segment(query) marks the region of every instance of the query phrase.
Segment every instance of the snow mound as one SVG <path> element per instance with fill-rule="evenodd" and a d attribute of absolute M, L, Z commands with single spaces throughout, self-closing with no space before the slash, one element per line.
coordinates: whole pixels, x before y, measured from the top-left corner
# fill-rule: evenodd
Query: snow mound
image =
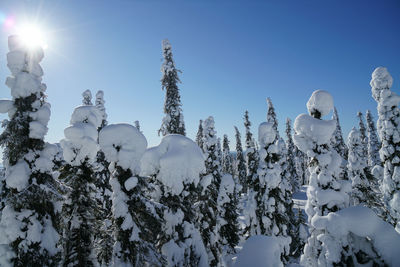
<path fill-rule="evenodd" d="M 382 88 L 380 89 L 386 88 L 388 89 L 392 87 L 393 79 L 389 72 L 388 72 L 387 68 L 383 67 L 377 67 L 372 74 L 372 78 L 370 82 L 371 87 L 374 88 Z"/>
<path fill-rule="evenodd" d="M 259 125 L 258 135 L 260 146 L 263 147 L 267 144 L 273 143 L 276 137 L 276 130 L 275 132 L 273 123 L 268 122 L 264 122 Z"/>
<path fill-rule="evenodd" d="M 302 152 L 307 153 L 308 150 L 313 148 L 315 143 L 319 145 L 329 143 L 330 139 L 336 128 L 336 122 L 333 120 L 323 120 L 317 119 L 306 114 L 301 114 L 295 119 L 294 128 L 295 132 L 294 137 L 294 143 Z"/>
<path fill-rule="evenodd" d="M 119 166 L 125 169 L 130 168 L 135 173 L 139 172 L 139 168 L 140 160 L 147 148 L 147 141 L 144 135 L 135 127 L 131 125 L 122 123 L 120 124 L 112 124 L 104 127 L 99 134 L 99 144 L 108 161 L 114 162 Z"/>
<path fill-rule="evenodd" d="M 17 191 L 21 191 L 27 187 L 29 183 L 30 169 L 28 164 L 23 160 L 19 160 L 14 166 L 10 166 L 7 171 L 8 173 L 6 176 L 6 183 L 8 187 L 17 189 Z"/>
<path fill-rule="evenodd" d="M 290 238 L 278 237 L 265 236 L 261 235 L 257 235 L 251 237 L 244 243 L 243 248 L 239 254 L 236 262 L 234 266 L 237 267 L 271 267 L 284 266 L 280 258 L 282 253 L 284 252 L 284 248 L 290 244 Z"/>
<path fill-rule="evenodd" d="M 193 183 L 197 185 L 199 181 L 199 174 L 205 172 L 204 157 L 202 152 L 195 142 L 184 136 L 176 134 L 172 134 L 164 137 L 159 145 L 148 149 L 143 156 L 141 162 L 141 175 L 145 176 L 152 175 L 157 175 L 157 179 L 164 184 L 170 193 L 178 195 L 182 192 L 185 184 Z"/>
<path fill-rule="evenodd" d="M 310 115 L 316 111 L 320 112 L 322 117 L 328 114 L 332 111 L 334 106 L 333 102 L 333 98 L 331 94 L 329 92 L 322 90 L 317 90 L 312 93 L 312 94 L 310 98 L 307 103 L 307 108 L 308 110 Z"/>
<path fill-rule="evenodd" d="M 400 261 L 400 255 L 399 251 L 400 245 L 400 234 L 389 224 L 380 219 L 371 209 L 363 206 L 353 206 L 334 213 L 330 213 L 326 216 L 314 216 L 311 223 L 316 229 L 326 229 L 333 235 L 339 237 L 347 235 L 350 232 L 358 236 L 370 238 L 373 243 L 374 247 L 384 260 L 389 266 L 397 266 Z"/>
<path fill-rule="evenodd" d="M 102 117 L 100 112 L 96 107 L 90 106 L 80 106 L 76 108 L 75 109 L 71 117 L 70 123 L 73 124 L 79 122 L 88 123 L 93 124 L 96 128 L 100 126 L 102 121 Z"/>

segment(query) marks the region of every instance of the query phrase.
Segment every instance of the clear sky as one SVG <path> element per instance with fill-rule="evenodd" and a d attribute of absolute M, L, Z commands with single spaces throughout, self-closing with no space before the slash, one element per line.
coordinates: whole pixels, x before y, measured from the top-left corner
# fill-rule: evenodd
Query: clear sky
<path fill-rule="evenodd" d="M 267 108 L 265 98 L 271 97 L 277 113 L 282 133 L 286 116 L 294 120 L 298 114 L 306 112 L 305 104 L 312 92 L 318 88 L 332 92 L 345 135 L 357 124 L 356 111 L 370 109 L 376 117 L 376 104 L 371 96 L 369 83 L 371 74 L 375 67 L 386 66 L 394 78 L 393 90 L 399 93 L 400 65 L 400 1 L 319 1 L 196 0 L 177 1 L 171 0 L 112 1 L 88 0 L 31 0 L 27 1 L 0 0 L 1 33 L 0 38 L 0 80 L 4 81 L 9 74 L 6 64 L 7 36 L 12 33 L 12 27 L 6 27 L 4 18 L 13 18 L 16 24 L 27 22 L 39 24 L 46 31 L 48 47 L 42 66 L 45 72 L 44 81 L 47 85 L 48 101 L 53 105 L 47 140 L 56 143 L 64 136 L 63 131 L 68 125 L 73 109 L 81 103 L 81 94 L 85 89 L 104 90 L 109 123 L 140 121 L 142 129 L 150 145 L 157 145 L 161 139 L 156 135 L 161 122 L 165 91 L 161 91 L 161 40 L 167 37 L 171 42 L 177 67 L 182 70 L 180 90 L 188 136 L 194 139 L 199 121 L 210 115 L 214 116 L 218 135 L 227 134 L 234 146 L 234 132 L 233 125 L 237 125 L 244 135 L 242 116 L 245 110 L 249 110 L 253 131 L 257 132 L 258 125 L 265 120 Z M 0 86 L 0 98 L 10 98 L 10 92 L 3 82 Z"/>

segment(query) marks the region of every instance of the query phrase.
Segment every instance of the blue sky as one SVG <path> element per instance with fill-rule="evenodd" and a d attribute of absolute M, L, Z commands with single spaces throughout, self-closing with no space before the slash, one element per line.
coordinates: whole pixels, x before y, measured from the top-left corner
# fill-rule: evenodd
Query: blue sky
<path fill-rule="evenodd" d="M 98 1 L 57 0 L 39 1 L 1 0 L 0 13 L 6 16 L 14 16 L 17 24 L 26 21 L 40 24 L 46 31 L 49 47 L 42 65 L 45 73 L 44 80 L 48 87 L 48 101 L 53 105 L 47 141 L 56 142 L 63 138 L 63 129 L 68 126 L 72 109 L 81 103 L 81 93 L 87 89 L 104 91 L 108 115 L 110 123 L 139 121 L 150 145 L 157 145 L 161 139 L 156 135 L 163 116 L 164 92 L 160 86 L 161 40 L 167 37 L 171 42 L 177 67 L 182 70 L 180 88 L 188 137 L 195 138 L 199 120 L 211 115 L 215 118 L 218 135 L 227 134 L 234 146 L 234 124 L 244 133 L 242 116 L 245 110 L 249 111 L 255 134 L 259 123 L 264 122 L 267 108 L 265 98 L 271 97 L 276 109 L 282 133 L 286 116 L 294 120 L 298 114 L 306 112 L 305 104 L 312 92 L 318 88 L 332 92 L 345 135 L 357 124 L 356 111 L 370 109 L 376 116 L 376 104 L 372 98 L 369 84 L 371 72 L 378 66 L 386 66 L 394 78 L 393 90 L 399 92 L 400 66 L 400 1 L 394 1 L 228 1 L 209 0 L 201 1 L 151 1 Z M 7 37 L 11 32 L 2 27 L 0 38 L 0 80 L 5 80 L 9 72 L 6 66 Z M 8 98 L 11 94 L 5 85 L 0 85 L 0 98 Z"/>

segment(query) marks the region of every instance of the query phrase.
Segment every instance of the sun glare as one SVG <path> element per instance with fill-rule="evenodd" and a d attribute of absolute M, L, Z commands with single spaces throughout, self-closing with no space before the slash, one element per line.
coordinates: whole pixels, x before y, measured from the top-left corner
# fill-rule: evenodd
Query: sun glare
<path fill-rule="evenodd" d="M 24 25 L 22 26 L 17 28 L 17 33 L 21 38 L 24 43 L 27 47 L 31 48 L 39 46 L 45 49 L 48 47 L 46 40 L 46 37 L 42 29 L 36 25 Z"/>

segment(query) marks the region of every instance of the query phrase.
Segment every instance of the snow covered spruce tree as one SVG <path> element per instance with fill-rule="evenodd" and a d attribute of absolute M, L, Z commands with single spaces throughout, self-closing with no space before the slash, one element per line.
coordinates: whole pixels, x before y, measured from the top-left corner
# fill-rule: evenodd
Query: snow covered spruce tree
<path fill-rule="evenodd" d="M 100 208 L 97 219 L 99 223 L 100 228 L 96 234 L 96 252 L 99 263 L 103 265 L 109 265 L 112 257 L 112 249 L 114 241 L 112 234 L 112 215 L 111 208 L 112 204 L 111 197 L 112 191 L 110 183 L 110 178 L 109 163 L 106 159 L 103 150 L 99 149 L 94 167 L 94 183 L 97 189 L 96 195 L 96 199 Z M 104 92 L 100 90 L 96 94 L 95 104 L 101 115 L 101 123 L 97 130 L 99 132 L 108 124 L 104 98 Z"/>
<path fill-rule="evenodd" d="M 52 176 L 53 160 L 57 152 L 57 146 L 44 143 L 44 137 L 48 130 L 47 126 L 50 116 L 50 104 L 45 101 L 46 84 L 42 83 L 43 70 L 39 64 L 44 56 L 42 47 L 28 48 L 18 36 L 9 36 L 8 45 L 10 51 L 7 55 L 7 63 L 12 75 L 6 79 L 6 84 L 11 90 L 12 100 L 0 100 L 0 113 L 8 113 L 9 119 L 2 123 L 4 130 L 0 137 L 0 144 L 3 149 L 3 162 L 5 169 L 5 177 L 1 179 L 2 185 L 0 219 L 0 266 L 58 266 L 60 250 L 57 245 L 59 238 L 59 207 L 62 200 L 57 191 L 58 186 Z"/>
<path fill-rule="evenodd" d="M 367 131 L 367 139 L 368 161 L 368 165 L 372 168 L 377 165 L 381 165 L 381 161 L 379 157 L 379 150 L 381 146 L 380 142 L 378 138 L 375 125 L 374 120 L 370 111 L 368 109 L 366 113 Z"/>
<path fill-rule="evenodd" d="M 246 158 L 247 174 L 247 179 L 246 184 L 249 188 L 252 185 L 253 181 L 257 180 L 257 173 L 259 157 L 258 155 L 258 151 L 256 148 L 255 141 L 252 134 L 250 129 L 251 123 L 249 119 L 248 111 L 246 109 L 244 117 L 244 124 L 246 131 L 246 149 L 245 154 Z"/>
<path fill-rule="evenodd" d="M 210 266 L 217 266 L 219 262 L 219 257 L 221 254 L 221 244 L 217 222 L 218 212 L 218 197 L 221 181 L 221 164 L 218 157 L 217 148 L 217 140 L 213 117 L 209 116 L 203 123 L 203 139 L 202 139 L 206 171 L 201 182 L 202 188 L 200 196 L 200 208 L 199 213 L 200 229 L 204 244 L 207 250 Z"/>
<path fill-rule="evenodd" d="M 82 100 L 82 105 L 88 106 L 92 106 L 93 105 L 92 100 L 92 94 L 90 90 L 85 90 L 82 94 L 83 99 Z"/>
<path fill-rule="evenodd" d="M 224 133 L 223 140 L 223 145 L 222 150 L 223 148 L 222 155 L 222 172 L 225 174 L 229 174 L 233 175 L 232 162 L 232 157 L 230 153 L 230 150 L 228 136 L 225 134 Z"/>
<path fill-rule="evenodd" d="M 362 144 L 362 147 L 364 155 L 367 155 L 367 134 L 366 129 L 363 118 L 363 115 L 360 111 L 359 113 L 358 111 L 357 116 L 359 120 L 359 131 Z"/>
<path fill-rule="evenodd" d="M 333 111 L 332 121 L 333 119 L 336 123 L 336 128 L 332 136 L 331 141 L 331 145 L 336 151 L 343 159 L 347 160 L 347 153 L 348 153 L 346 144 L 345 144 L 340 124 L 338 113 L 336 107 L 334 107 Z"/>
<path fill-rule="evenodd" d="M 97 129 L 101 125 L 102 117 L 99 111 L 95 106 L 84 105 L 76 108 L 71 117 L 70 126 L 64 130 L 65 138 L 60 142 L 63 149 L 64 158 L 67 164 L 61 169 L 59 179 L 64 183 L 68 190 L 62 210 L 62 215 L 64 220 L 63 227 L 63 266 L 94 266 L 96 263 L 95 253 L 93 243 L 98 227 L 96 220 L 100 211 L 95 198 L 96 190 L 94 183 L 94 166 L 98 150 L 98 133 Z"/>
<path fill-rule="evenodd" d="M 267 101 L 268 106 L 267 117 L 267 122 L 269 122 L 273 124 L 273 127 L 276 132 L 276 140 L 278 140 L 280 136 L 279 137 L 278 126 L 278 122 L 275 111 L 274 107 L 270 98 L 268 96 Z"/>
<path fill-rule="evenodd" d="M 308 239 L 304 249 L 304 253 L 301 257 L 301 264 L 305 266 L 332 266 L 336 264 L 350 264 L 352 260 L 351 245 L 348 236 L 339 239 L 332 235 L 325 229 L 318 229 L 313 225 L 313 221 L 322 216 L 326 215 L 330 212 L 334 212 L 349 206 L 349 193 L 351 189 L 351 184 L 347 181 L 340 178 L 342 158 L 330 145 L 330 141 L 336 128 L 336 120 L 322 120 L 321 118 L 329 113 L 333 108 L 333 98 L 328 92 L 321 90 L 316 90 L 312 95 L 307 103 L 307 107 L 310 115 L 302 114 L 296 118 L 294 128 L 295 131 L 294 140 L 295 145 L 309 157 L 310 180 L 307 192 L 307 201 L 305 209 L 308 216 L 308 220 L 310 236 Z"/>
<path fill-rule="evenodd" d="M 203 243 L 199 229 L 195 227 L 197 218 L 193 205 L 197 200 L 200 174 L 205 172 L 204 157 L 202 152 L 195 142 L 184 136 L 173 134 L 164 137 L 158 146 L 147 149 L 141 160 L 141 176 L 151 176 L 159 186 L 160 190 L 158 194 L 154 196 L 156 201 L 163 205 L 163 211 L 161 214 L 162 227 L 157 240 L 157 247 L 167 259 L 169 266 L 208 266 L 208 258 L 206 250 Z"/>
<path fill-rule="evenodd" d="M 142 132 L 141 129 L 140 123 L 137 119 L 135 122 L 134 120 L 134 126 L 141 132 Z"/>
<path fill-rule="evenodd" d="M 164 109 L 165 117 L 163 118 L 161 127 L 159 131 L 164 137 L 168 134 L 178 134 L 185 135 L 185 127 L 181 104 L 179 89 L 177 85 L 180 81 L 178 74 L 179 70 L 176 69 L 174 59 L 173 61 L 172 48 L 170 42 L 166 39 L 162 41 L 162 46 L 164 61 L 161 68 L 162 76 L 161 83 L 162 81 L 162 89 L 166 89 L 166 96 L 164 105 Z"/>
<path fill-rule="evenodd" d="M 380 157 L 383 163 L 384 169 L 384 174 L 381 186 L 381 191 L 382 191 L 386 208 L 389 212 L 389 217 L 387 220 L 395 226 L 397 231 L 400 231 L 400 146 L 400 108 L 399 110 L 400 97 L 394 92 L 390 90 L 393 80 L 386 68 L 382 67 L 379 67 L 374 70 L 370 84 L 372 88 L 372 95 L 378 104 L 378 116 L 379 116 L 377 125 L 378 131 L 382 144 L 380 151 Z"/>
<path fill-rule="evenodd" d="M 240 238 L 239 235 L 238 212 L 238 199 L 236 194 L 235 185 L 234 181 L 231 175 L 226 174 L 222 177 L 217 201 L 218 213 L 218 217 L 217 221 L 219 234 L 219 241 L 222 247 L 222 252 L 220 256 L 221 260 L 219 266 L 224 266 L 224 259 L 227 254 L 235 254 L 235 248 L 239 242 Z"/>
<path fill-rule="evenodd" d="M 374 210 L 377 212 L 380 205 L 380 193 L 378 189 L 378 186 L 367 165 L 367 158 L 365 152 L 365 148 L 362 139 L 361 131 L 353 128 L 348 137 L 348 148 L 349 146 L 348 163 L 347 167 L 348 169 L 348 175 L 352 182 L 352 190 L 351 199 L 353 204 L 356 205 L 363 204 Z"/>
<path fill-rule="evenodd" d="M 286 134 L 287 138 L 286 142 L 287 156 L 286 162 L 287 170 L 286 170 L 289 175 L 290 183 L 292 188 L 291 190 L 293 193 L 299 191 L 300 187 L 299 182 L 300 184 L 300 180 L 297 173 L 296 166 L 296 148 L 293 142 L 291 124 L 291 120 L 287 117 L 286 124 Z"/>
<path fill-rule="evenodd" d="M 115 244 L 114 242 L 112 261 L 113 266 L 165 266 L 165 260 L 155 246 L 157 236 L 161 231 L 161 220 L 159 216 L 159 205 L 146 198 L 144 195 L 147 189 L 147 182 L 145 178 L 139 176 L 140 166 L 140 160 L 146 149 L 147 145 L 146 139 L 140 131 L 132 125 L 126 124 L 113 124 L 105 127 L 101 130 L 99 137 L 100 146 L 106 158 L 111 164 L 110 168 L 112 175 L 110 182 L 112 186 L 112 206 L 114 221 L 114 232 Z"/>
<path fill-rule="evenodd" d="M 246 193 L 247 191 L 247 181 L 246 166 L 242 147 L 241 138 L 240 132 L 236 126 L 234 126 L 235 130 L 236 144 L 236 160 L 235 173 L 237 177 L 237 181 L 240 185 L 238 189 L 241 189 L 237 192 L 241 192 Z"/>
<path fill-rule="evenodd" d="M 198 132 L 197 130 L 196 138 L 196 142 L 198 146 L 202 149 L 203 149 L 203 122 L 201 119 L 199 122 Z"/>
<path fill-rule="evenodd" d="M 260 228 L 257 234 L 279 236 L 287 237 L 289 219 L 287 215 L 285 194 L 289 191 L 289 184 L 282 180 L 282 161 L 286 160 L 285 156 L 282 152 L 286 144 L 281 140 L 276 140 L 277 132 L 273 123 L 269 122 L 265 122 L 259 125 L 259 136 L 260 152 L 259 150 L 260 159 L 258 171 L 259 183 L 259 188 L 257 189 L 255 198 L 257 203 L 256 210 L 256 214 Z M 289 248 L 285 248 L 285 255 L 289 254 Z"/>

